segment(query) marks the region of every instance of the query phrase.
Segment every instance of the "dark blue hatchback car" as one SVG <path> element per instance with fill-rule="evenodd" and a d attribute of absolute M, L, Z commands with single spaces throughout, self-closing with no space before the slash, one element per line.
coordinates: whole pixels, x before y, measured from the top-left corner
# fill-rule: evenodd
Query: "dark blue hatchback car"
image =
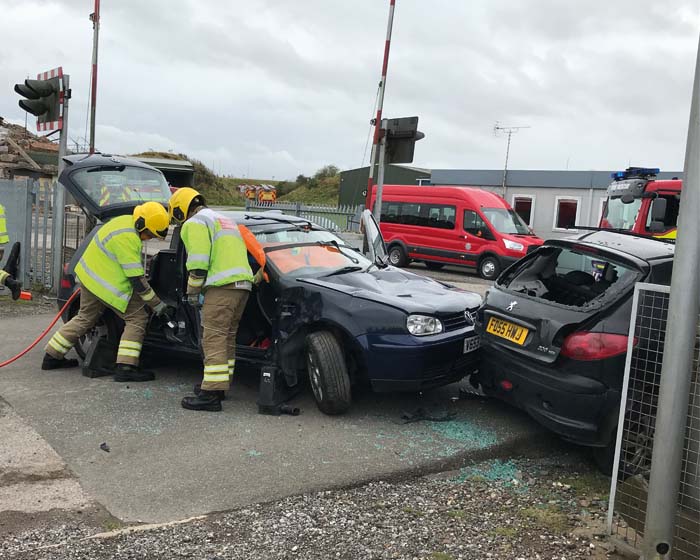
<path fill-rule="evenodd" d="M 480 341 L 474 330 L 474 319 L 482 297 L 388 265 L 380 231 L 369 212 L 363 214 L 364 247 L 355 249 L 331 231 L 304 219 L 275 212 L 254 213 L 222 212 L 249 228 L 265 248 L 269 280 L 254 288 L 241 321 L 237 338 L 237 359 L 258 368 L 277 367 L 290 386 L 307 375 L 318 407 L 328 415 L 345 412 L 351 404 L 353 388 L 365 384 L 377 391 L 418 391 L 451 383 L 475 372 Z M 199 354 L 199 318 L 196 309 L 183 302 L 186 281 L 184 249 L 176 229 L 169 246 L 157 251 L 150 261 L 149 280 L 163 301 L 174 308 L 180 343 L 175 349 L 190 354 Z M 143 164 L 126 159 L 94 156 L 73 161 L 59 178 L 89 216 L 99 222 L 131 211 L 141 200 L 139 189 L 131 187 L 135 200 L 100 205 L 98 197 L 72 178 L 80 169 L 91 168 L 89 178 L 98 184 L 101 174 L 111 174 L 110 182 L 115 184 L 122 173 L 139 176 L 145 173 Z M 157 318 L 152 318 L 143 349 L 173 351 L 172 332 Z M 117 340 L 122 326 L 116 316 L 107 313 L 92 335 Z M 58 303 L 65 302 L 75 288 L 72 267 L 68 265 Z M 89 336 L 75 348 L 83 355 L 90 341 Z M 78 311 L 78 301 L 66 313 L 66 321 Z M 83 242 L 72 262 L 76 262 L 88 241 Z"/>

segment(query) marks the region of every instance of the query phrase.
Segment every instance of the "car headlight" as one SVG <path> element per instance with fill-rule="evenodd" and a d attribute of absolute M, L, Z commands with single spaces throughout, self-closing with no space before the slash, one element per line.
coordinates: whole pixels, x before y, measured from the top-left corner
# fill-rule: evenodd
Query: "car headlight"
<path fill-rule="evenodd" d="M 504 246 L 508 249 L 510 250 L 517 251 L 523 251 L 525 246 L 520 243 L 512 241 L 507 239 L 503 239 Z"/>
<path fill-rule="evenodd" d="M 409 315 L 407 319 L 407 323 L 406 325 L 408 330 L 412 335 L 419 336 L 431 335 L 441 333 L 443 330 L 443 326 L 440 320 L 432 316 L 418 315 Z"/>

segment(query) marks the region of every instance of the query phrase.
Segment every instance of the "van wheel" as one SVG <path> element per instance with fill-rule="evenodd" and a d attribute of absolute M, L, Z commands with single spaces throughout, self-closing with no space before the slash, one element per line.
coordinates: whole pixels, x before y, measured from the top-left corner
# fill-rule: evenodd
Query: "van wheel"
<path fill-rule="evenodd" d="M 408 260 L 406 252 L 401 245 L 394 245 L 389 249 L 388 258 L 390 263 L 394 266 L 399 267 L 403 267 L 408 264 Z"/>
<path fill-rule="evenodd" d="M 440 270 L 444 267 L 444 263 L 440 263 L 432 261 L 425 261 L 425 264 L 428 269 L 434 271 Z"/>
<path fill-rule="evenodd" d="M 348 410 L 351 403 L 351 391 L 350 380 L 341 346 L 335 336 L 327 331 L 319 331 L 308 335 L 306 339 L 306 358 L 309 380 L 318 408 L 326 414 L 333 415 L 342 414 Z"/>
<path fill-rule="evenodd" d="M 490 280 L 495 280 L 500 273 L 501 268 L 498 259 L 492 256 L 487 256 L 482 258 L 479 264 L 478 268 L 479 276 L 485 279 Z"/>

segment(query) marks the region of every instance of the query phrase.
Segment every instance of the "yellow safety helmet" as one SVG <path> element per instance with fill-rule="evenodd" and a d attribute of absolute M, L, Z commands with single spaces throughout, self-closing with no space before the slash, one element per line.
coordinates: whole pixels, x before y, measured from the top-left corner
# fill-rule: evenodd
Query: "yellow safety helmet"
<path fill-rule="evenodd" d="M 136 207 L 133 212 L 134 226 L 136 230 L 140 233 L 147 230 L 162 240 L 167 236 L 170 220 L 167 212 L 162 204 L 154 201 L 149 201 Z"/>
<path fill-rule="evenodd" d="M 200 197 L 202 203 L 205 203 L 204 199 L 200 193 L 194 189 L 189 187 L 183 187 L 176 190 L 172 195 L 169 202 L 169 215 L 172 220 L 179 224 L 183 223 L 187 217 L 192 202 L 195 198 Z"/>

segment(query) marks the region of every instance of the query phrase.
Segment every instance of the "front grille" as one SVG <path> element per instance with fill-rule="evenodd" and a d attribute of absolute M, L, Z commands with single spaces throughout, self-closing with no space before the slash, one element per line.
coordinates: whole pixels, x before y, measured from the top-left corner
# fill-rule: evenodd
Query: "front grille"
<path fill-rule="evenodd" d="M 469 324 L 468 320 L 464 312 L 460 312 L 440 317 L 440 319 L 444 326 L 444 331 L 452 331 L 464 328 Z"/>
<path fill-rule="evenodd" d="M 464 311 L 439 317 L 443 324 L 445 332 L 447 332 L 461 329 L 475 324 L 476 322 L 477 309 L 471 310 L 468 309 Z"/>

